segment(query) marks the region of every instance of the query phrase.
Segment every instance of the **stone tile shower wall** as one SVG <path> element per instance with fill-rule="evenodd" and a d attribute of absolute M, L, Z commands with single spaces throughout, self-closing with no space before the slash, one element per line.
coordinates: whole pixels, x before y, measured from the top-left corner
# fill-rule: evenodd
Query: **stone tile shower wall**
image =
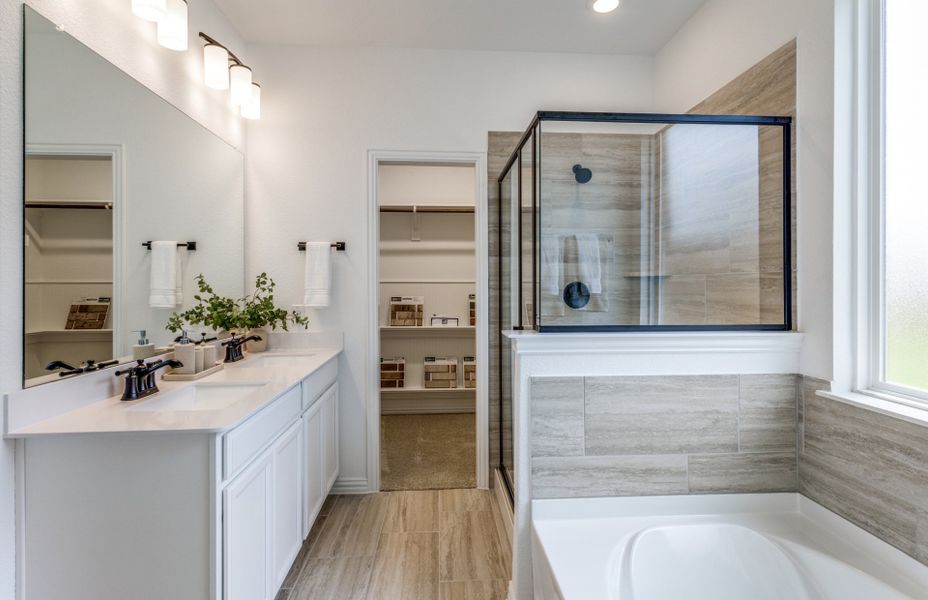
<path fill-rule="evenodd" d="M 803 433 L 799 459 L 799 489 L 801 493 L 880 538 L 923 563 L 928 564 L 928 428 L 892 417 L 816 395 L 817 390 L 830 388 L 827 382 L 806 377 L 803 381 L 801 400 Z"/>
<path fill-rule="evenodd" d="M 532 445 L 532 497 L 551 498 L 713 493 L 792 492 L 798 489 L 797 463 L 798 381 L 796 375 L 705 375 L 697 376 L 534 378 L 531 383 Z"/>

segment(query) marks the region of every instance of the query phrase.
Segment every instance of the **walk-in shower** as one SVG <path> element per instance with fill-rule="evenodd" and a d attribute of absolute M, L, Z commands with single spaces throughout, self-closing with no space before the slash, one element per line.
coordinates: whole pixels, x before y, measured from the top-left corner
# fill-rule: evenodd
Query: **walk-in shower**
<path fill-rule="evenodd" d="M 509 345 L 503 330 L 533 330 L 541 333 L 651 331 L 782 331 L 792 329 L 793 262 L 791 252 L 792 146 L 790 117 L 538 112 L 498 177 L 497 280 L 497 301 L 499 352 L 494 368 L 499 368 L 500 461 L 504 474 L 512 476 Z"/>

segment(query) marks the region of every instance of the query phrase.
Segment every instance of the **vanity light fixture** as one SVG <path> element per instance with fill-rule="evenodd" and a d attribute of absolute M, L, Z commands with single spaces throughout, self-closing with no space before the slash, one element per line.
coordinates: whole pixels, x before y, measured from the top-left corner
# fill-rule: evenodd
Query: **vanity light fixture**
<path fill-rule="evenodd" d="M 252 72 L 250 68 L 244 65 L 238 64 L 234 64 L 229 68 L 230 76 L 230 92 L 233 105 L 243 106 L 250 98 L 252 93 Z"/>
<path fill-rule="evenodd" d="M 186 0 L 167 0 L 166 4 L 167 10 L 164 17 L 157 24 L 157 39 L 159 44 L 169 49 L 177 51 L 186 51 L 188 47 L 188 33 L 187 24 L 188 8 Z"/>
<path fill-rule="evenodd" d="M 167 10 L 167 4 L 166 0 L 131 0 L 132 13 L 144 20 L 154 22 L 159 22 L 165 17 Z"/>
<path fill-rule="evenodd" d="M 212 43 L 207 43 L 204 47 L 203 51 L 204 65 L 204 82 L 206 86 L 213 89 L 222 90 L 229 89 L 230 84 L 229 77 L 229 66 L 230 54 L 226 48 L 218 44 Z"/>
<path fill-rule="evenodd" d="M 246 102 L 241 105 L 241 116 L 247 119 L 255 120 L 260 119 L 261 109 L 260 101 L 261 99 L 261 88 L 259 84 L 253 82 L 251 85 L 251 96 Z"/>
<path fill-rule="evenodd" d="M 233 107 L 238 107 L 242 117 L 249 119 L 259 119 L 261 112 L 261 87 L 252 81 L 252 70 L 225 46 L 207 34 L 200 32 L 199 37 L 206 43 L 203 50 L 204 66 L 204 84 L 211 88 L 222 90 L 229 89 Z"/>
<path fill-rule="evenodd" d="M 592 10 L 598 13 L 609 13 L 617 9 L 620 3 L 620 0 L 595 0 L 592 4 Z"/>

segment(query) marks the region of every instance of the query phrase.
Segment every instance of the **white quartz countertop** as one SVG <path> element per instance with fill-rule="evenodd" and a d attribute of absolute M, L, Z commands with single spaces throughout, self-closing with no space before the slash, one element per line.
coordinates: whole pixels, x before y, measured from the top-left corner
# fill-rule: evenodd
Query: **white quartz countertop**
<path fill-rule="evenodd" d="M 340 354 L 342 349 L 324 348 L 318 349 L 303 348 L 247 355 L 243 361 L 227 365 L 219 372 L 199 380 L 180 382 L 159 381 L 157 394 L 139 400 L 126 402 L 116 395 L 6 431 L 6 438 L 21 438 L 50 435 L 144 432 L 222 432 L 231 429 L 272 402 Z M 248 391 L 235 401 L 216 409 L 171 409 L 166 396 L 192 386 L 199 386 L 233 390 L 237 386 L 241 389 L 247 387 Z M 274 357 L 270 365 L 265 357 Z M 150 410 L 145 407 L 150 402 Z"/>

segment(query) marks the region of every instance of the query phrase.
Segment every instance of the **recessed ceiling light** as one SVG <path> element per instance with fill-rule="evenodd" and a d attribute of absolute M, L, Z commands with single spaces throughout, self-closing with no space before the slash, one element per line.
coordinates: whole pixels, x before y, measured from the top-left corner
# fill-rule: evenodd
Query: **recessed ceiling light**
<path fill-rule="evenodd" d="M 598 13 L 608 13 L 613 11 L 620 5 L 620 0 L 595 0 L 592 5 L 593 10 Z"/>

